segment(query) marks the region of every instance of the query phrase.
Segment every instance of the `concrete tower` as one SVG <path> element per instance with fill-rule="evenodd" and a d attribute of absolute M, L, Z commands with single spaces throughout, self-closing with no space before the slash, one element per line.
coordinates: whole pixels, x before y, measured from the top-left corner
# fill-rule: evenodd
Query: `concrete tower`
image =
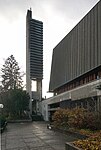
<path fill-rule="evenodd" d="M 30 102 L 29 106 L 30 110 L 30 114 L 32 114 L 32 111 L 35 111 L 36 113 L 41 112 L 40 101 L 41 103 L 42 97 L 42 88 L 43 70 L 43 23 L 40 21 L 33 19 L 32 18 L 32 13 L 31 9 L 29 10 L 27 10 L 26 23 L 26 89 L 30 96 Z M 32 91 L 32 81 L 35 81 L 36 83 L 36 91 Z"/>

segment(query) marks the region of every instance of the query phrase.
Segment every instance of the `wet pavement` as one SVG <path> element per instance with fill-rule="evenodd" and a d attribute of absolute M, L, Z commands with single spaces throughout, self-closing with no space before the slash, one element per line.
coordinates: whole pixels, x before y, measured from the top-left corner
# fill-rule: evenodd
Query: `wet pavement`
<path fill-rule="evenodd" d="M 68 134 L 64 134 L 47 129 L 47 124 L 44 122 L 33 122 L 31 123 L 9 123 L 7 126 L 7 130 L 4 131 L 1 136 L 1 149 L 4 150 L 65 150 L 65 142 L 68 142 L 76 140 L 77 138 L 72 135 Z"/>

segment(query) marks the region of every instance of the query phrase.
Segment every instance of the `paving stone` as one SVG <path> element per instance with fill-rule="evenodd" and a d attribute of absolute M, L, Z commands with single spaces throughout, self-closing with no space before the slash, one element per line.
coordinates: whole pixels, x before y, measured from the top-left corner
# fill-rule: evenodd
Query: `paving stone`
<path fill-rule="evenodd" d="M 56 150 L 65 150 L 65 146 L 63 145 L 53 145 L 53 148 Z"/>
<path fill-rule="evenodd" d="M 18 147 L 20 148 L 16 147 L 18 148 L 11 148 L 6 150 L 31 150 L 27 147 Z M 5 150 L 5 149 L 4 148 L 4 150 Z"/>
<path fill-rule="evenodd" d="M 35 122 L 31 123 L 9 123 L 8 122 L 7 129 L 2 135 L 2 150 L 65 150 L 65 142 L 76 140 L 76 138 L 72 136 L 63 134 L 61 133 L 55 132 L 51 130 L 47 129 L 47 124 L 44 122 Z"/>
<path fill-rule="evenodd" d="M 49 147 L 39 147 L 35 148 L 33 149 L 33 148 L 29 150 L 54 150 L 53 148 Z"/>
<path fill-rule="evenodd" d="M 27 146 L 30 148 L 35 148 L 45 146 L 47 146 L 46 143 L 42 142 L 34 142 L 32 143 L 27 143 Z"/>
<path fill-rule="evenodd" d="M 29 143 L 36 142 L 40 142 L 40 139 L 36 138 L 27 138 L 23 139 L 25 143 Z"/>
<path fill-rule="evenodd" d="M 21 142 L 11 141 L 13 142 L 6 143 L 6 149 L 8 150 L 8 149 L 21 148 L 26 147 L 26 144 L 22 142 L 20 143 Z"/>

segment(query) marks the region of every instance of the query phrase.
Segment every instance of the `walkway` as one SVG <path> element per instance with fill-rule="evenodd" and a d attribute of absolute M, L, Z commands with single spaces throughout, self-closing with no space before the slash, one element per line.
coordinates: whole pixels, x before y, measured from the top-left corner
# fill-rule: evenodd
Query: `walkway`
<path fill-rule="evenodd" d="M 47 129 L 47 124 L 44 122 L 33 122 L 31 123 L 12 123 L 8 124 L 7 129 L 2 135 L 2 150 L 65 150 L 65 142 L 70 141 L 76 140 L 76 138 L 71 136 L 72 135 L 67 135 Z"/>

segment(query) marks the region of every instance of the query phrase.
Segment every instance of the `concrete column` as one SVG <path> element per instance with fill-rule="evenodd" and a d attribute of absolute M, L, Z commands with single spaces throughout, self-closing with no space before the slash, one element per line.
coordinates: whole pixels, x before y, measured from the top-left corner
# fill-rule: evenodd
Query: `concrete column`
<path fill-rule="evenodd" d="M 97 100 L 97 111 L 100 112 L 101 110 L 100 109 L 101 97 L 98 97 Z"/>
<path fill-rule="evenodd" d="M 89 103 L 87 99 L 87 108 L 89 111 Z"/>
<path fill-rule="evenodd" d="M 42 108 L 41 104 L 42 98 L 42 80 L 37 80 L 36 83 L 36 89 L 39 96 L 39 100 L 37 102 L 37 108 L 39 109 L 37 109 L 41 114 L 42 112 Z"/>
<path fill-rule="evenodd" d="M 37 80 L 37 91 L 39 94 L 39 101 L 43 100 L 42 99 L 42 80 Z"/>
<path fill-rule="evenodd" d="M 31 80 L 29 75 L 27 75 L 26 80 L 26 90 L 29 94 L 30 98 L 29 106 L 30 112 L 31 115 L 32 113 L 32 98 L 31 85 Z"/>

